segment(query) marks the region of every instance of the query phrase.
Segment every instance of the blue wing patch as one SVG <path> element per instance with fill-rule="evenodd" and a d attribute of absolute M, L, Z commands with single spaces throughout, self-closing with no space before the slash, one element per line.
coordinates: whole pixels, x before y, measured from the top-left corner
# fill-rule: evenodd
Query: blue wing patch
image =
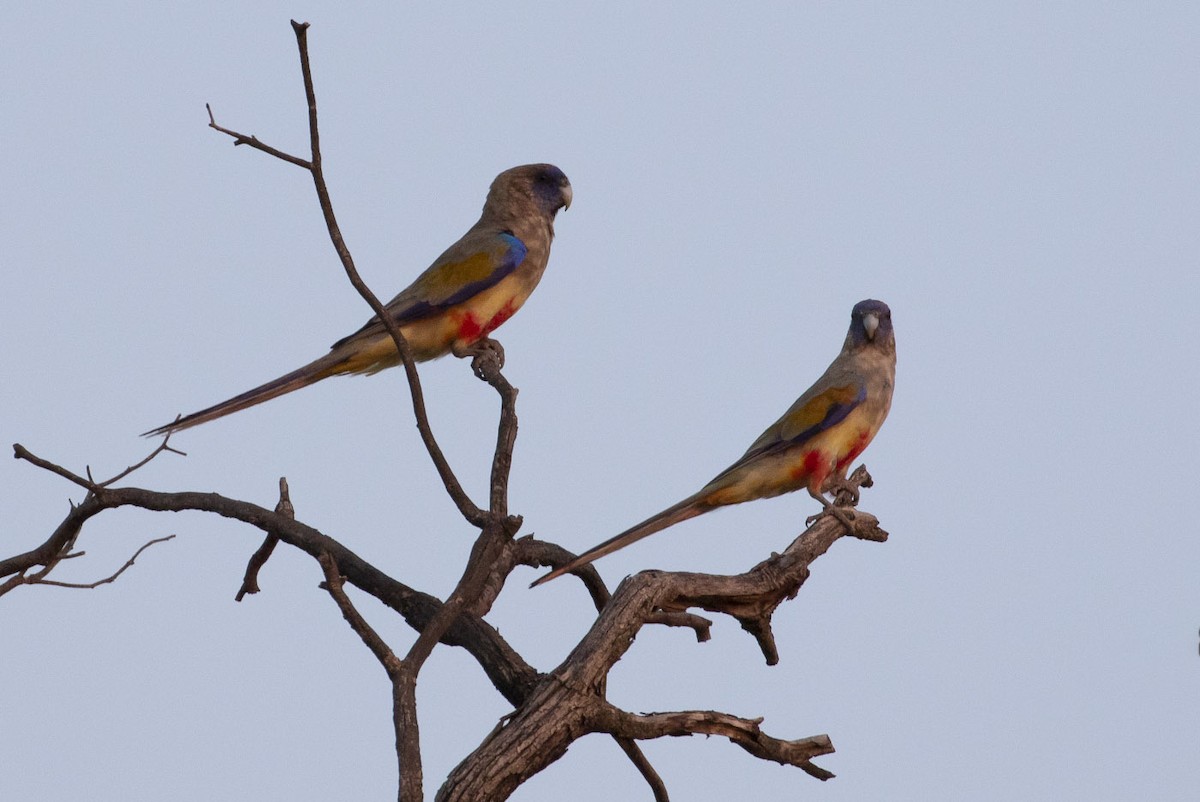
<path fill-rule="evenodd" d="M 505 246 L 496 253 L 491 255 L 486 275 L 463 285 L 457 291 L 436 303 L 425 303 L 430 312 L 450 307 L 462 302 L 482 291 L 496 284 L 515 270 L 525 258 L 527 251 L 525 244 L 510 231 L 500 232 L 498 237 Z M 425 315 L 416 315 L 413 317 L 422 317 Z"/>
<path fill-rule="evenodd" d="M 457 254 L 454 245 L 407 288 L 389 303 L 389 311 L 397 325 L 402 325 L 434 315 L 448 308 L 461 303 L 498 283 L 513 272 L 526 259 L 527 246 L 510 231 L 505 230 L 496 235 L 492 247 L 479 250 L 464 258 Z M 332 348 L 336 348 L 350 340 L 384 331 L 384 326 L 374 315 L 361 329 L 333 344 Z"/>

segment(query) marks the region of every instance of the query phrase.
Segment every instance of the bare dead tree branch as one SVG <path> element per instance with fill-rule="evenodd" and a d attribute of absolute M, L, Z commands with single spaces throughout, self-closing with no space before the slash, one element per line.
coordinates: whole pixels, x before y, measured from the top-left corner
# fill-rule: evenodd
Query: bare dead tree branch
<path fill-rule="evenodd" d="M 84 523 L 105 510 L 131 506 L 150 511 L 167 512 L 196 511 L 212 513 L 251 525 L 317 559 L 323 551 L 329 551 L 349 583 L 373 596 L 402 616 L 408 625 L 418 632 L 426 628 L 443 605 L 437 598 L 403 584 L 366 561 L 334 539 L 294 519 L 249 502 L 229 498 L 213 493 L 166 493 L 130 487 L 98 489 L 72 508 L 44 543 L 29 551 L 0 561 L 0 579 L 12 578 L 0 587 L 0 594 L 24 582 L 21 574 L 55 560 L 74 543 Z M 495 687 L 514 706 L 520 705 L 536 682 L 538 674 L 492 626 L 468 611 L 457 615 L 440 640 L 446 645 L 462 647 L 472 655 Z M 60 466 L 30 454 L 30 462 L 54 474 L 71 473 Z"/>
<path fill-rule="evenodd" d="M 715 711 L 686 711 L 637 715 L 608 707 L 608 721 L 610 728 L 640 740 L 667 737 L 679 737 L 699 734 L 724 736 L 757 758 L 798 767 L 818 779 L 825 780 L 832 778 L 833 774 L 812 764 L 810 759 L 835 751 L 827 734 L 792 740 L 782 740 L 766 735 L 761 729 L 762 718 L 747 719 Z"/>
<path fill-rule="evenodd" d="M 529 535 L 514 541 L 516 563 L 536 568 L 547 567 L 555 568 L 572 560 L 576 555 L 558 544 L 547 541 L 535 539 L 533 535 Z M 602 610 L 612 596 L 594 564 L 588 564 L 574 574 L 581 581 L 591 597 L 597 611 Z"/>
<path fill-rule="evenodd" d="M 502 638 L 469 611 L 455 611 L 442 643 L 467 646 L 499 690 L 518 708 L 513 718 L 452 773 L 438 798 L 469 799 L 470 784 L 459 770 L 468 765 L 488 779 L 489 794 L 502 790 L 519 773 L 538 771 L 562 753 L 570 742 L 588 732 L 610 732 L 616 739 L 640 737 L 608 725 L 614 720 L 604 709 L 603 688 L 606 674 L 632 642 L 635 631 L 664 611 L 682 611 L 694 606 L 745 618 L 749 609 L 765 620 L 780 600 L 791 597 L 807 577 L 809 564 L 846 532 L 839 521 L 825 516 L 802 534 L 788 548 L 741 575 L 723 576 L 646 571 L 624 581 L 582 642 L 556 671 L 541 678 L 504 643 Z M 442 607 L 435 599 L 416 592 L 377 571 L 337 542 L 283 514 L 214 494 L 157 492 L 127 488 L 99 488 L 74 507 L 44 547 L 26 554 L 56 553 L 68 542 L 72 543 L 85 521 L 103 510 L 129 505 L 160 511 L 201 510 L 240 520 L 277 535 L 283 541 L 319 558 L 325 552 L 333 555 L 341 575 L 402 614 L 416 630 L 427 630 Z M 854 536 L 872 540 L 886 539 L 872 515 L 857 512 Z M 534 766 L 514 760 L 508 741 L 521 738 L 519 755 L 538 755 Z M 32 463 L 58 475 L 71 472 L 25 451 Z M 16 566 L 11 558 L 0 563 L 0 578 L 14 570 L 32 567 L 27 555 L 25 566 Z M 770 741 L 754 741 L 769 753 L 795 757 Z M 493 761 L 487 747 L 508 754 L 507 761 Z M 815 776 L 825 776 L 816 766 L 800 766 Z M 504 777 L 486 774 L 506 765 Z M 393 699 L 396 705 L 404 691 L 400 688 Z M 541 725 L 530 727 L 530 717 Z"/>
<path fill-rule="evenodd" d="M 731 615 L 740 621 L 757 620 L 768 634 L 771 614 L 782 600 L 793 597 L 809 575 L 809 565 L 848 532 L 840 521 L 831 516 L 821 516 L 783 551 L 742 574 L 725 576 L 677 572 L 645 571 L 623 580 L 588 632 L 566 659 L 540 682 L 504 728 L 495 733 L 453 770 L 437 794 L 438 802 L 464 802 L 478 798 L 505 799 L 520 784 L 562 756 L 573 741 L 588 733 L 605 732 L 618 737 L 639 738 L 639 731 L 622 729 L 604 697 L 607 673 L 633 643 L 637 632 L 660 611 L 677 611 L 695 607 Z M 861 511 L 855 513 L 852 536 L 882 542 L 887 536 L 873 516 Z M 773 640 L 757 638 L 769 665 L 778 659 Z M 824 771 L 814 766 L 800 766 L 815 777 Z M 863 478 L 866 471 L 853 473 L 851 480 Z M 780 747 L 773 753 L 793 755 Z M 776 747 L 765 741 L 767 752 Z"/>

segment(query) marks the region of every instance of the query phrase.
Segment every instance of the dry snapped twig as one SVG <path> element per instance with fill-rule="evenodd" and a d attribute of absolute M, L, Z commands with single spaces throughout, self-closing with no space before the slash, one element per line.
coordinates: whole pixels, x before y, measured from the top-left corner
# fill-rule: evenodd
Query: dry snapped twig
<path fill-rule="evenodd" d="M 260 571 L 272 554 L 279 541 L 277 535 L 268 532 L 259 548 L 250 556 L 242 583 L 235 597 L 235 601 L 241 602 L 246 594 L 255 594 L 259 592 L 258 575 Z M 275 512 L 294 520 L 296 515 L 291 501 L 289 489 L 286 477 L 281 477 L 279 481 L 280 498 L 275 508 Z"/>

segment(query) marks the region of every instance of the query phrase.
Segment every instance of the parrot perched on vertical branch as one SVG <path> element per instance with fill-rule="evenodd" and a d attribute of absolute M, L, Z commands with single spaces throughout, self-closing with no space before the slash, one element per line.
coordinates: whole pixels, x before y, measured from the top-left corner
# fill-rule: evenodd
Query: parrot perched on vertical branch
<path fill-rule="evenodd" d="M 385 309 L 401 330 L 417 361 L 432 360 L 450 353 L 466 353 L 519 310 L 539 282 L 546 267 L 554 234 L 553 224 L 558 210 L 570 206 L 573 190 L 564 172 L 549 163 L 519 166 L 500 173 L 492 183 L 479 220 L 412 283 L 388 303 Z M 374 315 L 360 330 L 334 343 L 329 353 L 300 368 L 225 401 L 151 430 L 147 435 L 163 435 L 201 424 L 264 402 L 338 374 L 372 374 L 401 363 L 397 349 L 384 324 Z"/>

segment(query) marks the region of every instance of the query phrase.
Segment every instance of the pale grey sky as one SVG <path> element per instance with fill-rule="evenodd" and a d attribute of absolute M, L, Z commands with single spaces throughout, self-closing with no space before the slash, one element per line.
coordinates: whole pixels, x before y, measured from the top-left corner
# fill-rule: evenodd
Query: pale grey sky
<path fill-rule="evenodd" d="M 752 639 L 722 619 L 705 645 L 679 630 L 646 629 L 611 677 L 610 698 L 632 711 L 701 707 L 758 717 L 780 738 L 830 733 L 838 752 L 817 762 L 839 775 L 828 783 L 750 757 L 721 739 L 673 739 L 644 745 L 677 800 L 810 798 L 827 800 L 1194 799 L 1200 784 L 1200 544 L 1191 512 L 1197 475 L 1197 270 L 1200 259 L 1200 10 L 1191 3 L 657 4 L 343 5 L 338 4 L 29 4 L 7 12 L 0 51 L 4 332 L 0 440 L 105 476 L 140 458 L 151 445 L 136 434 L 303 364 L 368 317 L 329 247 L 308 176 L 206 129 L 205 101 L 223 123 L 295 152 L 306 147 L 303 99 L 290 18 L 308 20 L 329 181 L 342 226 L 366 280 L 388 298 L 473 223 L 493 175 L 530 160 L 559 164 L 575 185 L 542 286 L 500 334 L 521 399 L 512 506 L 539 536 L 583 549 L 690 493 L 731 461 L 817 377 L 839 348 L 853 302 L 878 297 L 892 306 L 900 359 L 893 414 L 864 458 L 878 483 L 861 501 L 892 534 L 888 544 L 839 542 L 775 620 L 782 663 L 767 668 Z M 93 592 L 28 587 L 0 599 L 0 752 L 5 797 L 51 799 L 392 799 L 395 781 L 387 679 L 318 587 L 318 566 L 283 548 L 264 571 L 260 596 L 232 601 L 258 532 L 207 516 L 120 513 L 95 519 L 59 579 L 105 576 L 148 538 L 176 532 L 116 584 Z M 416 436 L 400 371 L 368 379 L 336 379 L 176 437 L 187 458 L 162 457 L 133 479 L 150 488 L 210 490 L 271 506 L 280 474 L 289 478 L 298 515 L 421 590 L 444 595 L 456 580 L 472 535 L 445 497 Z M 597 564 L 610 582 L 643 567 L 738 572 L 787 544 L 816 505 L 802 494 L 717 512 L 650 538 Z M 421 676 L 428 795 L 508 708 L 464 653 L 442 649 Z M 423 368 L 435 428 L 470 491 L 483 491 L 494 430 L 494 394 L 452 358 Z M 584 591 L 569 579 L 529 592 L 517 574 L 490 618 L 539 669 L 553 668 L 593 618 Z M 517 801 L 649 799 L 644 783 L 608 738 L 591 737 L 514 796 Z M 0 553 L 40 544 L 79 493 L 63 481 L 11 459 L 0 461 Z M 363 611 L 400 648 L 412 635 L 375 604 Z"/>

